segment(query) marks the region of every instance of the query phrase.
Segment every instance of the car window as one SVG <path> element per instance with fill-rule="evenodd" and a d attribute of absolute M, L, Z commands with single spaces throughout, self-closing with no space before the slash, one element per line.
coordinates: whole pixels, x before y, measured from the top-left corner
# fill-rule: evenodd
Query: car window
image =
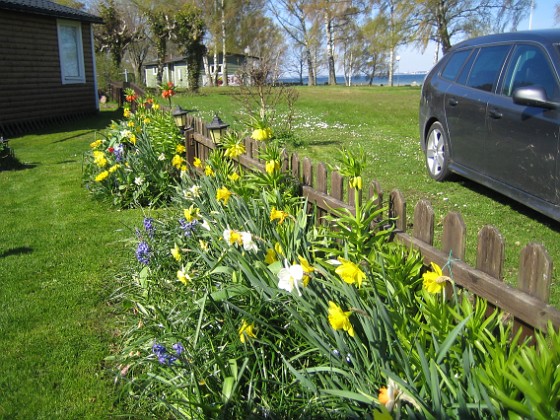
<path fill-rule="evenodd" d="M 456 51 L 449 59 L 442 72 L 441 76 L 446 79 L 450 80 L 454 80 L 457 76 L 463 65 L 465 61 L 470 54 L 472 50 L 465 50 L 461 51 Z"/>
<path fill-rule="evenodd" d="M 506 56 L 511 47 L 508 45 L 502 45 L 496 46 L 482 48 L 477 56 L 467 79 L 466 85 L 474 88 L 486 91 L 493 91 L 493 90 L 498 78 Z"/>
<path fill-rule="evenodd" d="M 539 86 L 545 89 L 548 100 L 558 100 L 560 91 L 558 85 L 555 75 L 545 54 L 539 47 L 531 45 L 521 45 L 516 47 L 513 53 L 509 64 L 501 91 L 501 95 L 512 96 L 515 89 L 528 86 Z"/>

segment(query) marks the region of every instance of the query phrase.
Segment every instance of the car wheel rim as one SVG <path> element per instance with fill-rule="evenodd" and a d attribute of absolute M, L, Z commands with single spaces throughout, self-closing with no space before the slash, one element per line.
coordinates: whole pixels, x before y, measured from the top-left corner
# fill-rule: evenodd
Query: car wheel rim
<path fill-rule="evenodd" d="M 426 156 L 428 169 L 432 175 L 437 176 L 442 172 L 445 158 L 445 146 L 443 138 L 443 133 L 439 129 L 435 129 L 430 132 L 427 144 Z"/>

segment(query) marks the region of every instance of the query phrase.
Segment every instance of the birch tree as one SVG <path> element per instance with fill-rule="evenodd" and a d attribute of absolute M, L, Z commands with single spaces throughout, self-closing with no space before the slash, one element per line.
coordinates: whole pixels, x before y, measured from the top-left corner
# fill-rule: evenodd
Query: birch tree
<path fill-rule="evenodd" d="M 269 6 L 271 11 L 279 24 L 284 30 L 288 36 L 297 47 L 302 49 L 307 69 L 308 85 L 312 86 L 316 85 L 317 69 L 317 62 L 314 58 L 314 51 L 316 52 L 318 48 L 319 36 L 321 27 L 319 21 L 317 13 L 312 13 L 311 4 L 310 0 L 269 0 Z"/>
<path fill-rule="evenodd" d="M 440 44 L 444 55 L 452 46 L 452 40 L 481 35 L 498 31 L 515 30 L 522 18 L 526 16 L 529 11 L 531 0 L 414 0 L 414 9 L 413 20 L 416 42 L 425 49 L 430 40 Z"/>

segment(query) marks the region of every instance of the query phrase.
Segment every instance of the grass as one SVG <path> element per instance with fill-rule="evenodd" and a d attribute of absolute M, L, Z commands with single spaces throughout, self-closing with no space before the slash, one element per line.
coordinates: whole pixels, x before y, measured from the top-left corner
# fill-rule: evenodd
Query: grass
<path fill-rule="evenodd" d="M 2 222 L 0 226 L 0 299 L 2 306 L 0 313 L 0 372 L 0 418 L 99 418 L 122 413 L 117 404 L 118 397 L 110 375 L 104 364 L 104 358 L 109 354 L 117 319 L 113 309 L 106 303 L 114 285 L 115 272 L 131 259 L 130 251 L 123 241 L 131 236 L 130 228 L 136 224 L 141 216 L 138 211 L 117 211 L 91 199 L 81 184 L 82 153 L 87 150 L 97 131 L 107 126 L 111 119 L 119 117 L 117 113 L 108 111 L 91 118 L 11 140 L 9 145 L 15 153 L 15 160 L 3 159 L 0 164 L 0 189 L 2 196 L 0 207 Z"/>
<path fill-rule="evenodd" d="M 335 163 L 341 148 L 363 147 L 368 156 L 369 166 L 366 171 L 366 179 L 377 179 L 386 193 L 396 188 L 402 191 L 408 203 L 408 225 L 412 223 L 413 208 L 420 198 L 428 199 L 434 208 L 436 219 L 436 246 L 441 236 L 443 219 L 450 211 L 461 212 L 467 227 L 467 250 L 466 261 L 472 265 L 476 265 L 476 248 L 478 231 L 485 225 L 494 225 L 505 237 L 506 249 L 503 280 L 512 285 L 516 285 L 520 251 L 529 242 L 543 243 L 553 261 L 560 261 L 560 224 L 537 213 L 528 208 L 493 191 L 459 177 L 450 182 L 438 183 L 430 179 L 424 165 L 424 158 L 419 145 L 418 110 L 420 87 L 319 87 L 298 87 L 299 98 L 296 104 L 296 119 L 295 130 L 297 137 L 304 144 L 294 149 L 301 157 L 308 156 L 315 162 Z M 189 109 L 196 110 L 196 114 L 209 122 L 214 112 L 218 112 L 224 121 L 239 127 L 239 102 L 235 100 L 235 88 L 208 89 L 199 96 L 176 97 L 174 101 Z M 550 302 L 560 308 L 560 287 L 558 283 L 559 274 L 557 266 L 554 270 Z"/>

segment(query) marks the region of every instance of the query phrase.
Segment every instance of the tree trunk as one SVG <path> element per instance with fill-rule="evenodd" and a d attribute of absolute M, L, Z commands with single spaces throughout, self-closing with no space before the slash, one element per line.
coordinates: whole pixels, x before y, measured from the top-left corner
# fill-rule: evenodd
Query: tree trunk
<path fill-rule="evenodd" d="M 221 18 L 222 40 L 222 55 L 223 53 L 222 62 L 222 74 L 223 86 L 228 86 L 228 78 L 226 48 L 226 30 L 225 13 L 224 0 L 221 0 Z"/>
<path fill-rule="evenodd" d="M 329 75 L 328 80 L 328 85 L 336 85 L 335 59 L 334 58 L 334 36 L 333 31 L 332 20 L 327 12 L 325 14 L 325 26 L 327 41 L 327 59 Z"/>
<path fill-rule="evenodd" d="M 308 71 L 308 86 L 315 86 L 314 68 L 312 56 L 311 52 L 307 46 L 306 47 L 306 53 L 305 51 L 306 56 Z"/>
<path fill-rule="evenodd" d="M 394 62 L 394 49 L 391 47 L 389 54 L 389 68 L 388 81 L 388 85 L 392 87 L 393 86 L 393 82 Z"/>

